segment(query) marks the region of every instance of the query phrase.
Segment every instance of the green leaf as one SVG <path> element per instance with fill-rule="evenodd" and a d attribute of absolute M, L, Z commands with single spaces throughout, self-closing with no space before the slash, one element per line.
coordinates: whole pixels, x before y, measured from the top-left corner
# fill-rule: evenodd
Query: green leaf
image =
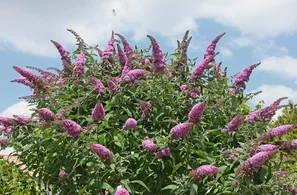
<path fill-rule="evenodd" d="M 100 188 L 104 189 L 108 189 L 108 190 L 112 195 L 114 191 L 114 188 L 111 187 L 113 186 L 111 186 L 107 183 L 103 182 L 102 187 Z"/>
<path fill-rule="evenodd" d="M 198 188 L 198 186 L 197 185 L 193 183 L 191 186 L 190 195 L 194 195 L 197 194 Z"/>
<path fill-rule="evenodd" d="M 139 180 L 134 180 L 129 182 L 134 183 L 136 183 L 144 187 L 144 189 L 145 187 L 147 191 L 150 192 L 149 188 L 147 187 L 145 183 Z"/>
<path fill-rule="evenodd" d="M 176 165 L 175 165 L 171 174 L 172 175 L 184 164 L 181 162 L 179 163 Z"/>
<path fill-rule="evenodd" d="M 178 188 L 178 186 L 173 184 L 171 184 L 161 189 L 161 191 L 168 190 L 174 190 Z"/>

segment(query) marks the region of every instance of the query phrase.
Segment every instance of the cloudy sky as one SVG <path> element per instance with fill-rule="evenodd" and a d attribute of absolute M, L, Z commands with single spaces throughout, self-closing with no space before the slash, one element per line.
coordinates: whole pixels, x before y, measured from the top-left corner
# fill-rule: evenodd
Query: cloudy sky
<path fill-rule="evenodd" d="M 43 1 L 33 0 L 29 1 L 15 0 L 13 1 L 0 1 L 0 62 L 1 66 L 0 77 L 0 115 L 10 116 L 14 113 L 19 114 L 26 113 L 27 104 L 20 101 L 18 97 L 31 94 L 30 90 L 19 84 L 9 82 L 20 76 L 13 70 L 12 65 L 22 66 L 35 66 L 40 68 L 55 67 L 61 67 L 60 57 L 50 40 L 55 40 L 72 52 L 74 48 L 75 39 L 66 29 L 70 28 L 78 32 L 88 45 L 99 44 L 99 48 L 104 48 L 113 30 L 125 36 L 132 45 L 146 47 L 150 44 L 146 36 L 148 34 L 153 35 L 159 42 L 163 50 L 171 52 L 175 49 L 176 39 L 181 39 L 186 30 L 190 30 L 193 37 L 188 56 L 202 58 L 206 46 L 216 35 L 227 32 L 216 48 L 222 53 L 215 59 L 223 62 L 223 66 L 228 67 L 229 75 L 234 74 L 251 64 L 261 61 L 262 63 L 252 75 L 246 91 L 264 91 L 250 103 L 254 104 L 261 100 L 268 104 L 282 96 L 287 96 L 297 102 L 297 11 L 297 0 L 251 0 L 247 1 L 229 0 L 141 0 L 103 0 L 99 1 L 91 0 L 87 1 L 71 0 L 57 1 L 59 0 Z M 116 9 L 116 16 L 111 12 Z"/>

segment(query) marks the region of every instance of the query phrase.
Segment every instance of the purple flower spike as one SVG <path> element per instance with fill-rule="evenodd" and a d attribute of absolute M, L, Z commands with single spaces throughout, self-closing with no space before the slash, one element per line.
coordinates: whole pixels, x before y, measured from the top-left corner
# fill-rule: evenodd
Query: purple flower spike
<path fill-rule="evenodd" d="M 74 70 L 73 70 L 74 72 L 73 73 L 78 76 L 81 76 L 85 74 L 85 59 L 86 55 L 84 51 L 83 51 L 77 56 L 76 61 L 74 65 Z"/>
<path fill-rule="evenodd" d="M 132 129 L 136 130 L 137 128 L 137 121 L 133 118 L 128 118 L 125 123 L 123 127 L 123 129 Z"/>
<path fill-rule="evenodd" d="M 202 177 L 206 176 L 210 176 L 216 174 L 216 173 L 220 173 L 220 171 L 216 166 L 210 165 L 203 165 L 197 168 L 197 169 L 192 171 L 189 175 L 195 179 L 195 180 L 199 181 L 203 178 Z"/>
<path fill-rule="evenodd" d="M 257 146 L 255 151 L 256 153 L 263 152 L 271 152 L 277 149 L 278 147 L 277 145 L 267 144 L 263 145 Z"/>
<path fill-rule="evenodd" d="M 96 93 L 99 94 L 103 92 L 105 88 L 103 84 L 100 80 L 95 77 L 92 77 L 92 80 L 95 87 Z"/>
<path fill-rule="evenodd" d="M 205 102 L 201 102 L 193 106 L 191 110 L 188 115 L 188 121 L 192 123 L 197 124 L 200 122 L 202 115 L 206 107 L 206 103 Z"/>
<path fill-rule="evenodd" d="M 32 120 L 31 119 L 25 116 L 17 115 L 13 115 L 13 117 L 14 117 L 16 122 L 20 125 L 23 125 L 28 123 Z"/>
<path fill-rule="evenodd" d="M 108 59 L 113 55 L 114 51 L 114 39 L 110 39 L 112 40 L 109 40 L 107 45 L 104 50 L 102 54 L 102 59 Z"/>
<path fill-rule="evenodd" d="M 121 78 L 123 78 L 130 70 L 131 72 L 132 67 L 131 60 L 131 58 L 129 57 L 124 65 L 124 66 L 121 73 Z"/>
<path fill-rule="evenodd" d="M 112 97 L 118 90 L 118 88 L 115 82 L 111 80 L 108 80 L 107 84 L 108 86 L 108 88 L 110 92 L 110 97 Z"/>
<path fill-rule="evenodd" d="M 159 45 L 155 39 L 152 36 L 148 35 L 147 35 L 151 42 L 152 46 L 153 63 L 155 70 L 155 72 L 161 72 L 166 71 L 166 67 L 165 65 L 166 59 Z"/>
<path fill-rule="evenodd" d="M 205 59 L 209 56 L 211 56 L 215 54 L 215 52 L 216 46 L 218 42 L 226 33 L 223 33 L 219 35 L 213 39 L 207 47 L 207 48 L 204 55 L 204 59 Z M 211 62 L 214 62 L 214 58 L 213 61 Z"/>
<path fill-rule="evenodd" d="M 170 148 L 162 148 L 161 150 L 160 148 L 160 152 L 159 150 L 156 154 L 155 152 L 155 156 L 156 158 L 165 157 L 170 157 L 171 153 Z"/>
<path fill-rule="evenodd" d="M 113 153 L 107 148 L 102 145 L 98 144 L 90 144 L 90 148 L 92 152 L 96 153 L 97 155 L 103 162 L 108 160 L 112 160 L 113 158 Z"/>
<path fill-rule="evenodd" d="M 11 81 L 12 82 L 20 83 L 24 85 L 31 87 L 29 88 L 34 88 L 35 87 L 34 83 L 30 81 L 24 77 L 23 78 L 19 78 Z"/>
<path fill-rule="evenodd" d="M 208 65 L 210 64 L 218 53 L 216 53 L 216 54 L 208 56 L 199 63 L 193 72 L 189 79 L 191 81 L 199 81 Z"/>
<path fill-rule="evenodd" d="M 118 52 L 119 61 L 122 67 L 125 65 L 128 60 L 127 56 L 126 55 L 122 49 L 119 44 L 117 44 Z"/>
<path fill-rule="evenodd" d="M 0 116 L 0 125 L 3 125 L 4 127 L 13 126 L 15 124 L 15 120 L 12 118 L 4 117 Z"/>
<path fill-rule="evenodd" d="M 105 111 L 103 106 L 102 103 L 97 103 L 94 108 L 92 112 L 92 118 L 95 120 L 104 120 L 106 119 L 105 115 Z"/>
<path fill-rule="evenodd" d="M 295 124 L 288 124 L 290 125 L 285 125 L 274 128 L 269 131 L 268 130 L 268 134 L 272 136 L 272 137 L 281 136 L 285 134 L 294 129 L 297 125 Z"/>
<path fill-rule="evenodd" d="M 259 170 L 263 163 L 265 163 L 270 157 L 272 153 L 270 152 L 259 152 L 254 155 L 246 160 L 243 164 L 242 169 L 238 172 L 243 172 L 246 177 L 253 178 L 254 174 L 255 173 Z"/>
<path fill-rule="evenodd" d="M 150 139 L 146 137 L 142 142 L 142 146 L 144 150 L 145 148 L 145 150 L 153 152 L 154 151 L 158 148 L 158 145 L 156 144 Z"/>
<path fill-rule="evenodd" d="M 192 128 L 193 124 L 191 123 L 185 122 L 187 123 L 182 123 L 177 125 L 171 129 L 170 134 L 171 132 L 171 139 L 175 140 L 178 139 L 179 139 L 185 136 L 189 133 Z"/>
<path fill-rule="evenodd" d="M 55 119 L 55 116 L 53 112 L 47 108 L 42 108 L 38 110 L 39 116 L 43 119 L 47 121 L 50 121 Z"/>
<path fill-rule="evenodd" d="M 265 122 L 270 120 L 275 114 L 276 110 L 277 110 L 280 103 L 282 101 L 285 99 L 288 99 L 285 97 L 281 98 L 280 98 L 277 100 L 272 104 L 261 109 L 257 110 L 253 112 L 252 112 L 245 117 L 244 121 L 251 123 L 254 123 L 258 121 L 262 121 Z"/>
<path fill-rule="evenodd" d="M 79 136 L 82 130 L 81 126 L 75 122 L 71 120 L 62 120 L 62 125 L 63 123 L 64 128 L 70 136 L 75 137 Z"/>
<path fill-rule="evenodd" d="M 115 195 L 130 195 L 128 191 L 124 188 L 119 188 L 121 189 L 117 189 L 115 193 Z"/>
<path fill-rule="evenodd" d="M 133 85 L 136 80 L 141 77 L 148 73 L 148 71 L 141 69 L 135 69 L 133 70 L 132 70 L 127 73 L 126 74 L 123 78 L 123 80 L 124 80 L 130 84 L 131 85 Z"/>
<path fill-rule="evenodd" d="M 235 116 L 228 124 L 226 129 L 224 129 L 221 131 L 222 133 L 229 132 L 234 132 L 238 131 L 239 126 L 242 120 L 240 113 L 239 115 Z"/>
<path fill-rule="evenodd" d="M 229 94 L 237 94 L 242 92 L 238 89 L 240 88 L 245 89 L 246 87 L 245 82 L 248 82 L 251 74 L 253 70 L 254 69 L 262 63 L 258 63 L 249 66 L 245 68 L 239 73 L 236 75 L 235 80 L 232 85 L 236 88 L 229 92 Z M 238 90 L 235 90 L 236 89 Z"/>
<path fill-rule="evenodd" d="M 70 72 L 71 60 L 69 54 L 69 52 L 60 44 L 52 40 L 51 41 L 55 46 L 60 54 L 61 58 L 64 63 L 64 70 L 68 72 L 69 70 Z"/>
<path fill-rule="evenodd" d="M 20 74 L 31 82 L 36 83 L 40 80 L 38 76 L 34 73 L 31 71 L 27 69 L 16 66 L 13 66 L 14 69 Z"/>
<path fill-rule="evenodd" d="M 121 40 L 124 47 L 124 51 L 127 57 L 131 56 L 130 55 L 134 54 L 134 50 L 129 44 L 125 38 L 121 35 L 117 33 L 114 34 L 119 37 Z"/>

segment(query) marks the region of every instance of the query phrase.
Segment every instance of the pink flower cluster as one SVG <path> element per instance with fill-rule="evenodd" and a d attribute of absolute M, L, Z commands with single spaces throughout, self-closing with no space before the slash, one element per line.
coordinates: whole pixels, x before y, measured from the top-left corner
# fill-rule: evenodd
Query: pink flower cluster
<path fill-rule="evenodd" d="M 13 116 L 15 120 L 18 125 L 23 125 L 28 123 L 31 122 L 31 119 L 25 116 L 17 115 L 13 115 Z"/>
<path fill-rule="evenodd" d="M 215 52 L 216 46 L 218 42 L 226 33 L 223 33 L 219 35 L 212 40 L 207 47 L 207 48 L 204 55 L 204 59 L 205 59 L 209 56 L 211 56 L 215 54 Z M 214 58 L 213 60 L 210 62 L 214 62 Z"/>
<path fill-rule="evenodd" d="M 15 120 L 12 118 L 4 117 L 0 116 L 0 125 L 3 125 L 4 127 L 13 126 L 15 124 Z"/>
<path fill-rule="evenodd" d="M 137 128 L 137 121 L 133 118 L 128 118 L 125 123 L 123 127 L 123 129 L 132 129 L 136 130 Z"/>
<path fill-rule="evenodd" d="M 152 36 L 148 35 L 147 35 L 151 42 L 152 46 L 153 63 L 155 70 L 155 72 L 162 72 L 166 70 L 166 65 L 165 67 L 166 59 L 159 45 L 155 39 Z"/>
<path fill-rule="evenodd" d="M 262 121 L 265 122 L 270 120 L 275 114 L 276 110 L 277 110 L 279 105 L 282 100 L 287 99 L 287 97 L 283 97 L 278 99 L 270 105 L 261 109 L 254 111 L 249 114 L 245 117 L 244 121 L 251 123 L 254 123 L 258 121 Z"/>
<path fill-rule="evenodd" d="M 124 47 L 124 51 L 127 57 L 128 57 L 133 54 L 134 54 L 134 50 L 129 44 L 125 38 L 121 35 L 117 33 L 114 34 L 117 35 L 121 40 Z"/>
<path fill-rule="evenodd" d="M 126 63 L 128 60 L 128 59 L 125 53 L 122 49 L 119 44 L 117 44 L 118 52 L 118 56 L 120 65 L 123 67 Z"/>
<path fill-rule="evenodd" d="M 62 125 L 63 123 L 64 128 L 70 136 L 75 137 L 79 136 L 82 130 L 81 126 L 75 122 L 71 120 L 62 120 Z"/>
<path fill-rule="evenodd" d="M 255 151 L 256 153 L 263 152 L 271 152 L 275 151 L 278 147 L 277 145 L 269 144 L 264 144 L 266 145 L 261 145 L 256 147 Z"/>
<path fill-rule="evenodd" d="M 228 93 L 234 95 L 240 93 L 241 93 L 240 88 L 245 89 L 246 87 L 245 82 L 248 82 L 253 69 L 260 65 L 260 63 L 258 63 L 249 66 L 245 68 L 239 73 L 236 75 L 235 80 L 232 85 L 233 85 L 234 88 Z"/>
<path fill-rule="evenodd" d="M 37 81 L 40 81 L 39 77 L 34 73 L 31 71 L 27 69 L 16 66 L 13 66 L 13 67 L 15 70 L 29 81 L 33 83 L 34 84 L 39 82 Z"/>
<path fill-rule="evenodd" d="M 158 145 L 156 144 L 150 139 L 146 137 L 142 142 L 142 146 L 144 150 L 145 148 L 145 150 L 153 152 L 154 151 L 158 148 Z"/>
<path fill-rule="evenodd" d="M 269 136 L 270 135 L 272 137 L 281 136 L 285 134 L 294 129 L 297 125 L 297 124 L 288 124 L 290 125 L 285 125 L 277 127 L 272 129 L 267 132 Z"/>
<path fill-rule="evenodd" d="M 220 173 L 220 171 L 216 166 L 210 165 L 203 165 L 199 167 L 191 172 L 192 173 L 188 174 L 196 180 L 199 181 L 203 178 L 202 177 L 206 176 L 210 176 L 216 174 L 216 173 Z"/>
<path fill-rule="evenodd" d="M 221 131 L 222 133 L 229 132 L 233 132 L 238 131 L 239 126 L 242 120 L 241 117 L 240 113 L 239 115 L 235 116 L 228 124 L 226 129 L 222 129 Z"/>
<path fill-rule="evenodd" d="M 114 51 L 114 39 L 110 39 L 112 40 L 109 40 L 107 45 L 104 50 L 102 54 L 102 59 L 108 59 L 113 55 Z"/>
<path fill-rule="evenodd" d="M 141 69 L 135 69 L 133 70 L 129 70 L 131 71 L 127 72 L 123 78 L 123 80 L 124 80 L 130 84 L 131 85 L 133 85 L 136 80 L 141 77 L 148 73 L 148 71 Z"/>
<path fill-rule="evenodd" d="M 55 46 L 60 54 L 62 61 L 65 61 L 64 66 L 64 70 L 68 72 L 69 71 L 70 71 L 71 60 L 69 56 L 69 52 L 67 51 L 66 50 L 62 45 L 52 40 L 51 41 Z"/>
<path fill-rule="evenodd" d="M 38 113 L 41 118 L 47 121 L 50 121 L 55 119 L 55 116 L 53 112 L 47 108 L 42 108 L 38 110 Z"/>
<path fill-rule="evenodd" d="M 256 173 L 262 165 L 264 163 L 270 158 L 271 154 L 271 152 L 259 152 L 254 155 L 246 160 L 243 164 L 242 169 L 238 172 L 243 172 L 243 174 L 247 177 L 248 177 L 252 178 L 254 175 L 254 173 Z"/>
<path fill-rule="evenodd" d="M 202 115 L 206 107 L 206 103 L 204 102 L 200 102 L 196 104 L 192 107 L 192 108 L 188 115 L 188 120 L 190 123 L 197 124 L 200 122 Z"/>
<path fill-rule="evenodd" d="M 73 71 L 74 75 L 81 76 L 85 74 L 85 58 L 86 56 L 84 51 L 83 51 L 77 56 L 76 61 L 77 62 L 75 62 Z"/>
<path fill-rule="evenodd" d="M 103 82 L 102 84 L 101 80 L 97 79 L 96 77 L 92 76 L 92 80 L 95 87 L 96 93 L 99 94 L 103 92 L 105 88 Z"/>
<path fill-rule="evenodd" d="M 34 83 L 30 81 L 24 77 L 23 78 L 19 78 L 11 81 L 12 82 L 20 83 L 31 88 L 35 88 L 35 87 Z"/>
<path fill-rule="evenodd" d="M 110 92 L 110 97 L 112 97 L 118 90 L 117 84 L 112 80 L 111 79 L 107 81 L 108 88 Z"/>
<path fill-rule="evenodd" d="M 199 81 L 200 79 L 207 67 L 213 60 L 217 54 L 212 55 L 208 56 L 200 62 L 194 70 L 192 74 L 189 79 L 189 81 Z"/>
<path fill-rule="evenodd" d="M 175 126 L 170 130 L 171 135 L 171 139 L 176 140 L 181 138 L 189 134 L 189 133 L 192 128 L 193 124 L 188 122 L 184 123 L 182 123 Z"/>
<path fill-rule="evenodd" d="M 124 188 L 121 187 L 120 189 L 117 189 L 114 195 L 130 195 L 128 191 Z"/>
<path fill-rule="evenodd" d="M 113 158 L 113 153 L 107 148 L 102 145 L 98 144 L 90 144 L 90 148 L 92 152 L 96 153 L 97 155 L 101 160 L 102 161 L 112 160 Z"/>
<path fill-rule="evenodd" d="M 168 148 L 161 148 L 159 151 L 155 153 L 155 157 L 157 158 L 164 157 L 170 157 L 171 153 L 170 148 L 166 147 Z"/>
<path fill-rule="evenodd" d="M 105 115 L 105 111 L 103 106 L 102 103 L 98 102 L 95 106 L 92 112 L 92 118 L 95 120 L 104 120 L 106 119 Z"/>
<path fill-rule="evenodd" d="M 64 171 L 59 171 L 59 178 L 64 178 L 68 176 L 68 174 Z"/>

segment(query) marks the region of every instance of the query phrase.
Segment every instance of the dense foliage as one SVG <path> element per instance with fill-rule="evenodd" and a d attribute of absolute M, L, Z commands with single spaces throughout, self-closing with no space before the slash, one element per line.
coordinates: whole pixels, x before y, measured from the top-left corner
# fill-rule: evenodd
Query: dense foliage
<path fill-rule="evenodd" d="M 2 158 L 0 158 L 0 170 L 1 168 L 0 175 L 0 194 L 5 195 L 18 195 L 20 194 L 25 195 L 36 194 L 40 194 L 41 192 L 34 178 L 28 175 L 28 173 L 25 173 L 19 169 L 13 164 L 9 163 L 5 160 Z"/>
<path fill-rule="evenodd" d="M 251 113 L 247 101 L 257 94 L 242 94 L 253 70 L 259 63 L 249 66 L 232 79 L 226 76 L 227 72 L 222 70 L 222 64 L 215 61 L 215 46 L 224 34 L 220 35 L 210 42 L 200 63 L 196 64 L 196 59 L 187 58 L 187 50 L 191 40 L 187 31 L 174 54 L 164 55 L 158 43 L 152 36 L 148 36 L 151 44 L 148 49 L 133 49 L 122 35 L 114 34 L 104 50 L 87 45 L 74 31 L 68 30 L 76 36 L 79 48 L 70 55 L 59 43 L 52 41 L 61 55 L 64 66 L 62 70 L 51 68 L 55 73 L 28 66 L 42 74 L 39 76 L 27 69 L 15 66 L 15 70 L 24 77 L 12 81 L 27 85 L 33 89 L 33 95 L 22 97 L 37 107 L 31 118 L 16 116 L 12 118 L 0 117 L 0 123 L 5 127 L 1 130 L 8 136 L 19 157 L 36 176 L 41 186 L 45 186 L 55 194 L 213 194 L 287 194 L 294 191 L 294 187 L 285 182 L 280 183 L 274 171 L 279 169 L 280 162 L 268 160 L 282 149 L 287 150 L 292 146 L 282 148 L 278 145 L 272 145 L 273 137 L 279 137 L 295 128 L 295 124 L 279 127 L 266 131 L 267 125 L 283 99 L 277 100 L 269 106 Z"/>

